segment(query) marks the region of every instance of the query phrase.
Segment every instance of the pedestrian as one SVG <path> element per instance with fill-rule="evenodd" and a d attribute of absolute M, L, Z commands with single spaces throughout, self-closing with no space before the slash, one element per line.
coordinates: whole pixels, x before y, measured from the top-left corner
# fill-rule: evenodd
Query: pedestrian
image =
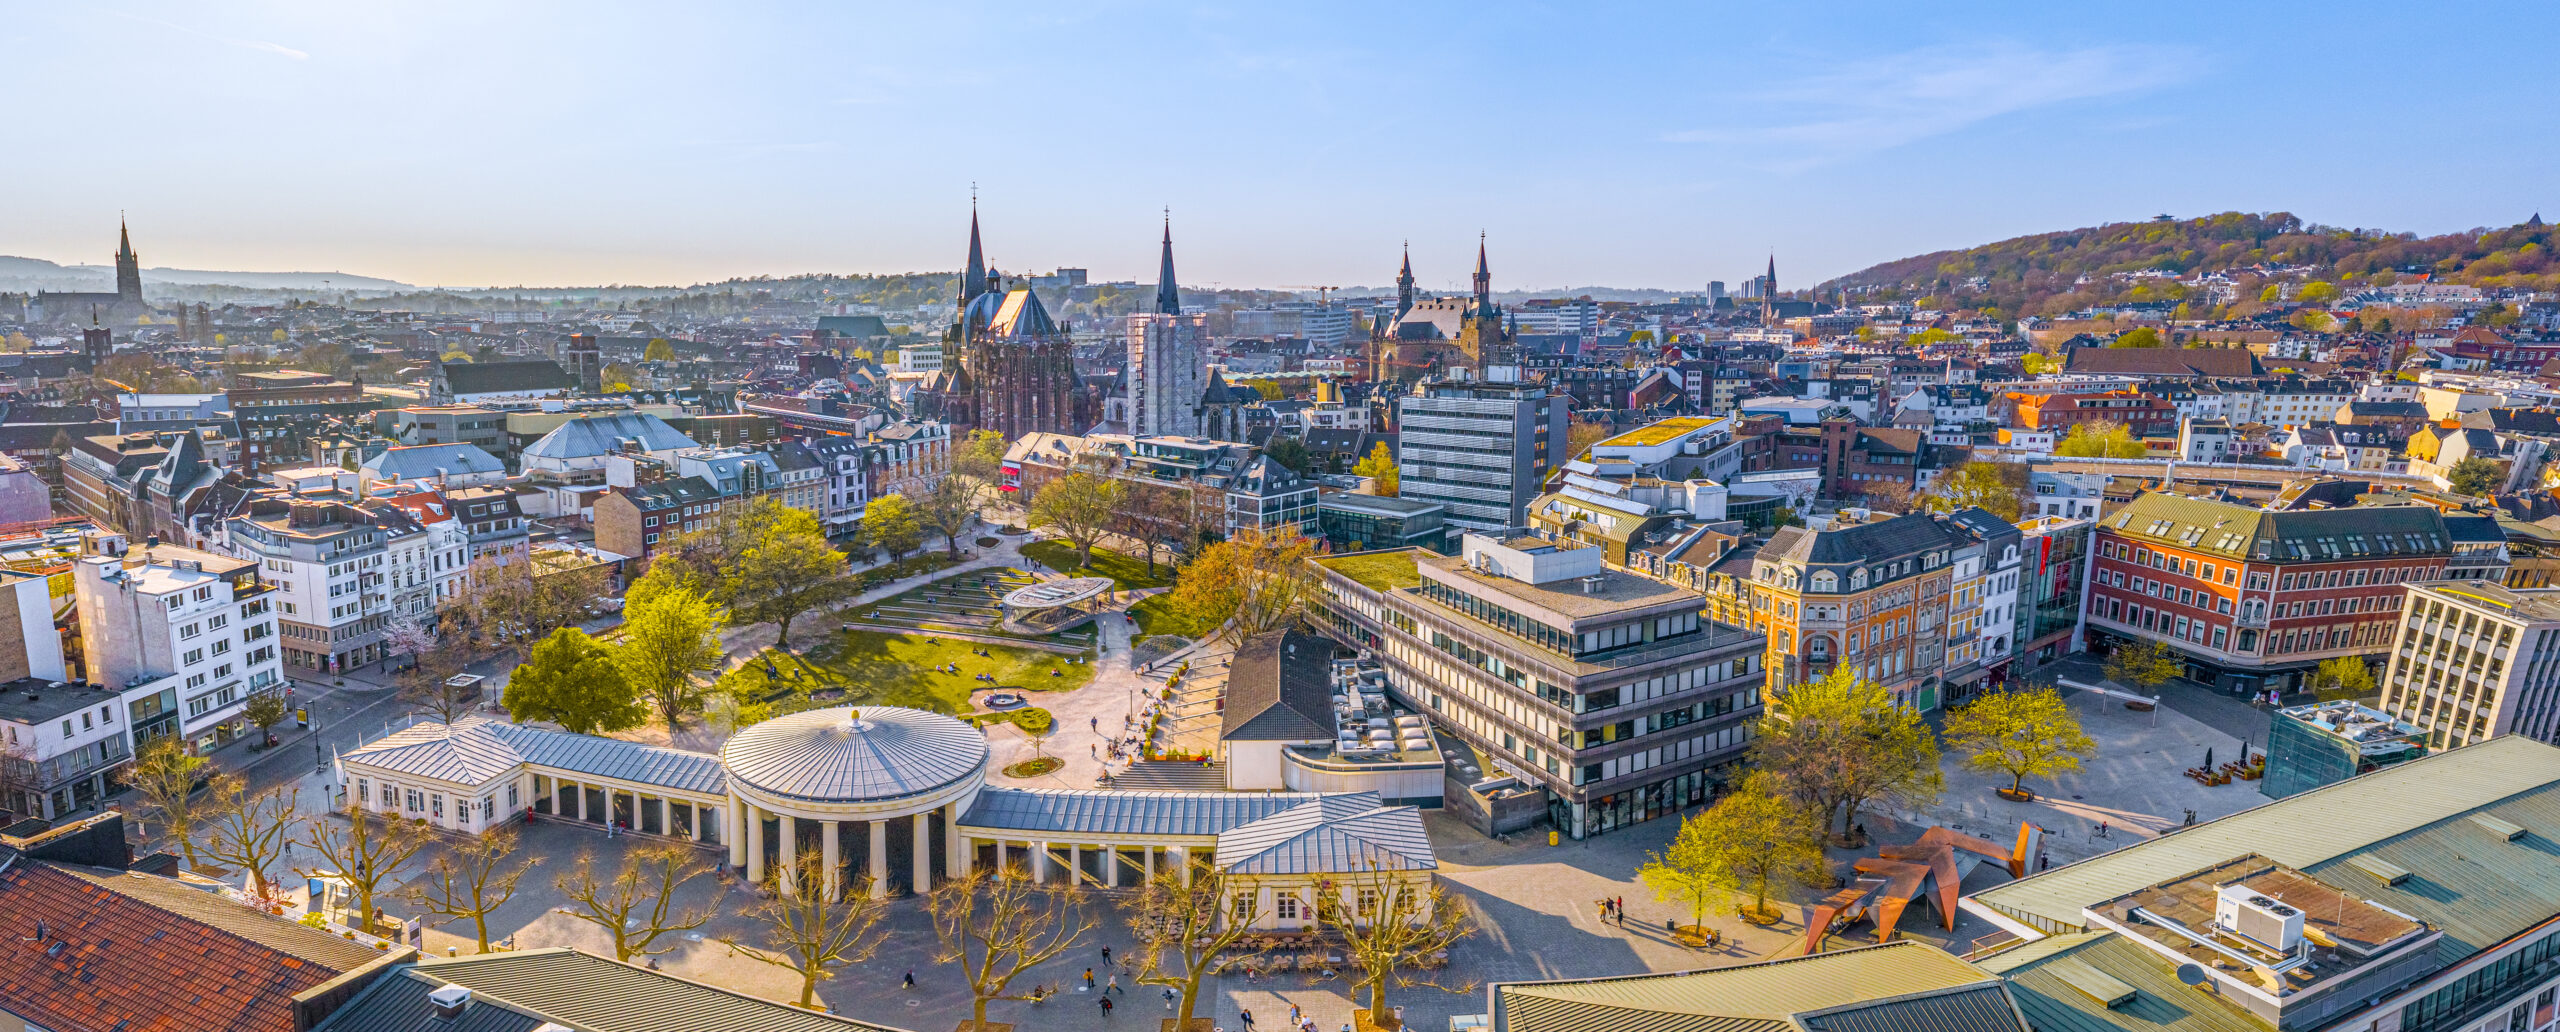
<path fill-rule="evenodd" d="M 1103 1017 L 1107 1019 L 1111 1014 L 1113 1007 L 1113 1001 L 1106 996 L 1099 1000 L 1100 1009 Z"/>
<path fill-rule="evenodd" d="M 1092 990 L 1095 984 L 1095 979 L 1091 968 L 1089 967 L 1084 970 L 1083 979 L 1087 991 Z"/>
<path fill-rule="evenodd" d="M 912 969 L 908 969 L 905 974 L 903 980 L 902 988 L 912 990 L 916 984 Z"/>
<path fill-rule="evenodd" d="M 1111 949 L 1107 944 L 1100 948 L 1101 957 L 1106 964 L 1111 960 Z"/>
<path fill-rule="evenodd" d="M 2109 825 L 2108 821 L 2102 820 L 2099 824 L 2097 831 L 2098 837 L 2108 837 Z"/>
<path fill-rule="evenodd" d="M 1240 1023 L 1245 1032 L 1252 1032 L 1254 1019 L 1249 1009 L 1242 1009 L 1240 1012 Z"/>
<path fill-rule="evenodd" d="M 1112 993 L 1121 993 L 1125 995 L 1125 991 L 1118 985 L 1117 972 L 1108 976 L 1108 981 L 1104 991 L 1106 995 Z"/>
<path fill-rule="evenodd" d="M 1298 1026 L 1302 1024 L 1303 1016 L 1300 1004 L 1292 1003 L 1290 1009 L 1290 1014 L 1289 1021 L 1292 1026 Z"/>
<path fill-rule="evenodd" d="M 1098 716 L 1089 717 L 1089 729 L 1098 734 Z"/>
<path fill-rule="evenodd" d="M 1168 986 L 1163 989 L 1162 997 L 1168 1010 L 1173 1009 L 1177 999 L 1177 995 L 1171 987 Z"/>
<path fill-rule="evenodd" d="M 2039 852 L 2038 859 L 2038 871 L 2049 869 L 2050 863 L 2050 857 L 2048 853 Z"/>
<path fill-rule="evenodd" d="M 1676 934 L 1677 930 L 1676 919 L 1670 918 L 1666 918 L 1666 934 Z"/>

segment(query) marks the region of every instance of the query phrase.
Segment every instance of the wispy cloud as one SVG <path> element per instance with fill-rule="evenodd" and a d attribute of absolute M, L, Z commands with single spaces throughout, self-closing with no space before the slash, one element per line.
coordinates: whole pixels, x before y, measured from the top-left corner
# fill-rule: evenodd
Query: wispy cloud
<path fill-rule="evenodd" d="M 2076 101 L 2150 91 L 2184 78 L 2195 63 L 2191 54 L 2160 48 L 2121 45 L 2047 51 L 2010 42 L 1925 48 L 1854 62 L 1833 70 L 1722 99 L 1731 124 L 1666 132 L 1667 142 L 1720 144 L 1764 149 L 1770 163 L 1802 167 L 1846 159 L 1949 133 L 2002 116 Z"/>
<path fill-rule="evenodd" d="M 307 52 L 269 41 L 231 37 L 199 30 L 163 19 L 117 11 L 111 13 L 128 20 L 157 25 L 190 36 L 227 45 L 276 55 L 296 60 L 308 60 L 311 55 Z"/>

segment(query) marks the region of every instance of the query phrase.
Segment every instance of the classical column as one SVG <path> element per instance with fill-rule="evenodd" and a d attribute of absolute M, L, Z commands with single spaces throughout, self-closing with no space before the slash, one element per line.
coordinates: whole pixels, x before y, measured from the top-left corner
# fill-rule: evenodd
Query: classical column
<path fill-rule="evenodd" d="M 742 869 L 746 861 L 746 838 L 742 824 L 736 815 L 743 813 L 743 806 L 736 797 L 732 796 L 723 819 L 730 821 L 728 840 L 729 864 L 734 869 Z M 697 813 L 697 830 L 708 830 L 709 815 Z"/>
<path fill-rule="evenodd" d="M 839 866 L 839 821 L 829 820 L 822 825 L 822 857 L 825 874 L 824 899 L 829 902 L 839 900 L 841 893 L 841 872 Z"/>
<path fill-rule="evenodd" d="M 960 831 L 960 804 L 956 801 L 945 806 L 946 857 L 944 875 L 949 876 L 969 873 L 974 867 L 974 847 Z"/>
<path fill-rule="evenodd" d="M 1192 866 L 1190 862 L 1190 851 L 1188 847 L 1178 846 L 1172 848 L 1172 855 L 1170 859 L 1178 866 L 1180 880 L 1183 885 L 1188 886 L 1192 880 Z"/>
<path fill-rule="evenodd" d="M 660 833 L 672 837 L 676 836 L 672 823 L 672 809 L 669 797 L 662 795 L 657 797 L 659 821 L 658 825 Z"/>
<path fill-rule="evenodd" d="M 572 783 L 564 779 L 554 778 L 555 815 L 565 820 L 574 818 L 570 808 L 570 800 L 573 794 L 571 789 Z"/>
<path fill-rule="evenodd" d="M 779 816 L 777 860 L 780 891 L 786 894 L 796 894 L 798 887 L 798 849 L 795 818 L 787 813 Z"/>
<path fill-rule="evenodd" d="M 745 824 L 747 844 L 747 878 L 750 883 L 761 883 L 764 877 L 763 813 L 758 807 L 742 803 L 739 808 Z"/>
<path fill-rule="evenodd" d="M 1069 848 L 1068 865 L 1068 883 L 1072 886 L 1081 885 L 1084 878 L 1081 861 L 1083 848 L 1080 843 L 1071 843 Z"/>
<path fill-rule="evenodd" d="M 1119 868 L 1120 864 L 1119 847 L 1106 843 L 1102 848 L 1105 887 L 1117 888 L 1119 884 Z"/>
<path fill-rule="evenodd" d="M 1047 878 L 1047 870 L 1049 858 L 1049 843 L 1035 841 L 1027 843 L 1033 855 L 1031 869 L 1033 883 L 1045 883 Z"/>
<path fill-rule="evenodd" d="M 929 891 L 933 883 L 931 868 L 931 846 L 932 842 L 931 817 L 933 811 L 928 810 L 914 814 L 913 843 L 913 863 L 911 879 L 911 891 L 920 895 Z"/>
<path fill-rule="evenodd" d="M 886 882 L 887 824 L 885 820 L 876 819 L 869 822 L 870 839 L 868 866 L 870 878 L 869 894 L 874 900 L 886 897 Z"/>
<path fill-rule="evenodd" d="M 995 842 L 995 867 L 1000 871 L 1005 868 L 1008 858 L 1008 840 L 999 837 Z"/>

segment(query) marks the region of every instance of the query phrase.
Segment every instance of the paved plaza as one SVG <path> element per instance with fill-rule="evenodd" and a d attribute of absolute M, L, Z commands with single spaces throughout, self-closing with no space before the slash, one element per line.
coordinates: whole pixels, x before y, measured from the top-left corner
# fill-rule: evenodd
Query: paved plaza
<path fill-rule="evenodd" d="M 1786 919 L 1766 929 L 1744 925 L 1724 906 L 1710 911 L 1706 923 L 1725 934 L 1718 949 L 1697 951 L 1670 941 L 1664 923 L 1691 919 L 1683 905 L 1657 900 L 1633 874 L 1649 852 L 1663 848 L 1678 830 L 1678 819 L 1659 819 L 1586 840 L 1549 845 L 1544 829 L 1490 840 L 1447 814 L 1425 819 L 1444 882 L 1474 916 L 1479 932 L 1457 948 L 1437 980 L 1464 993 L 1417 985 L 1392 994 L 1416 1028 L 1443 1028 L 1451 1015 L 1482 1012 L 1486 982 L 1684 970 L 1792 956 L 1802 950 L 1809 904 L 1829 889 L 1798 890 L 1779 903 Z M 2031 785 L 2041 798 L 2011 803 L 1992 794 L 2006 779 L 1970 772 L 1950 753 L 1942 797 L 1905 813 L 1877 807 L 1862 817 L 1877 845 L 1909 842 L 1934 823 L 2008 845 L 2023 819 L 2047 829 L 2043 852 L 2058 866 L 2177 829 L 2189 813 L 2208 821 L 2264 802 L 2253 781 L 2208 788 L 2182 776 L 2211 749 L 2217 761 L 2239 758 L 2243 735 L 2262 743 L 2265 717 L 2242 701 L 2174 693 L 2158 714 L 2128 711 L 2119 700 L 2077 692 L 2069 704 L 2100 745 L 2082 772 Z M 1001 767 L 1032 755 L 1033 741 L 1010 723 L 991 726 L 989 785 L 1091 789 L 1103 772 L 1127 766 L 1105 757 L 1108 742 L 1131 734 L 1150 705 L 1162 705 L 1170 719 L 1158 741 L 1192 749 L 1214 743 L 1231 646 L 1201 644 L 1170 655 L 1132 652 L 1132 623 L 1111 612 L 1096 622 L 1099 651 L 1091 681 L 1076 690 L 1033 695 L 1057 720 L 1041 749 L 1066 765 L 1037 779 L 1004 778 Z M 890 900 L 880 954 L 821 984 L 819 997 L 838 1013 L 922 1032 L 953 1027 L 968 1015 L 968 1000 L 949 968 L 932 960 L 940 948 L 919 900 Z M 1167 1011 L 1159 990 L 1134 985 L 1130 970 L 1101 963 L 1103 945 L 1125 964 L 1131 941 L 1121 895 L 1098 894 L 1087 904 L 1101 923 L 1088 942 L 1018 982 L 1065 988 L 1046 1003 L 998 1002 L 990 1017 L 1040 1029 L 1150 1028 Z M 493 937 L 519 947 L 572 946 L 610 955 L 605 932 L 564 912 L 554 878 L 582 862 L 610 868 L 640 839 L 607 837 L 598 826 L 541 820 L 522 826 L 519 854 L 543 858 L 513 901 L 490 916 Z M 687 887 L 678 903 L 713 907 L 718 916 L 655 959 L 664 970 L 778 1000 L 796 995 L 796 975 L 738 955 L 727 941 L 760 942 L 747 908 L 753 888 L 712 874 Z M 1350 1021 L 1347 970 L 1211 977 L 1201 1012 L 1231 1030 L 1249 1008 L 1262 1028 L 1276 1028 L 1294 1005 L 1328 1031 Z M 1921 906 L 1903 920 L 1902 934 L 1962 952 L 1977 928 L 1950 934 Z M 341 720 L 379 720 L 391 712 L 384 695 L 348 691 L 323 708 Z M 1110 1018 L 1080 986 L 1087 967 L 1102 981 L 1118 973 L 1123 991 Z M 1000 569 L 1019 560 L 1017 538 L 937 577 Z M 468 922 L 426 932 L 430 952 L 473 951 Z M 729 632 L 733 655 L 751 655 L 771 641 L 770 625 Z M 300 779 L 311 799 L 325 798 L 326 776 L 290 773 L 281 755 L 271 765 L 278 780 Z M 2007 879 L 1987 863 L 1966 884 L 1970 891 Z M 1165 678 L 1187 661 L 1191 666 L 1171 700 L 1161 699 Z M 1602 918 L 1602 899 L 1624 900 L 1624 924 Z M 1826 944 L 1836 949 L 1873 934 L 1862 924 Z M 878 588 L 876 597 L 915 592 L 918 580 Z M 703 729 L 682 744 L 708 750 L 719 744 Z M 1832 851 L 1840 868 L 1871 849 Z M 706 865 L 725 860 L 725 851 L 705 850 Z"/>

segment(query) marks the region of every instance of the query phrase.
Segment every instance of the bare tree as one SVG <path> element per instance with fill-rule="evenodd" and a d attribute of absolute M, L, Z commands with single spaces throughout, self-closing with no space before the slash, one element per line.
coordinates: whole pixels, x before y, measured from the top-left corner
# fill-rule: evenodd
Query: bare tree
<path fill-rule="evenodd" d="M 387 815 L 377 816 L 367 811 L 362 799 L 351 796 L 343 814 L 321 814 L 306 821 L 307 841 L 327 868 L 314 872 L 344 879 L 356 903 L 356 925 L 370 933 L 377 929 L 377 898 L 403 867 L 433 840 L 422 824 Z"/>
<path fill-rule="evenodd" d="M 951 558 L 958 559 L 957 537 L 968 530 L 986 504 L 988 485 L 976 477 L 954 474 L 944 476 L 929 490 L 915 497 L 912 509 L 920 522 L 943 535 Z"/>
<path fill-rule="evenodd" d="M 1315 909 L 1319 923 L 1343 939 L 1346 951 L 1362 973 L 1353 991 L 1368 990 L 1369 1023 L 1382 1028 L 1396 1028 L 1387 1000 L 1390 987 L 1424 985 L 1450 992 L 1470 992 L 1474 985 L 1444 985 L 1431 978 L 1418 978 L 1408 972 L 1442 962 L 1446 950 L 1475 931 L 1462 903 L 1427 873 L 1420 882 L 1407 877 L 1405 872 L 1382 869 L 1373 859 L 1361 870 L 1339 874 L 1319 886 Z"/>
<path fill-rule="evenodd" d="M 795 877 L 783 881 L 784 888 L 754 904 L 747 912 L 759 921 L 766 947 L 748 946 L 733 939 L 725 941 L 733 953 L 793 972 L 802 979 L 798 1006 L 812 1008 L 817 982 L 832 977 L 834 969 L 868 960 L 875 954 L 886 933 L 875 927 L 884 915 L 882 904 L 870 897 L 866 876 L 838 902 L 828 899 L 827 882 L 837 873 L 829 869 L 820 852 L 803 850 L 793 861 Z"/>
<path fill-rule="evenodd" d="M 1140 485 L 1129 489 L 1113 519 L 1113 532 L 1140 544 L 1151 575 L 1155 573 L 1158 552 L 1173 553 L 1190 540 L 1195 512 L 1192 495 L 1188 489 L 1170 486 Z"/>
<path fill-rule="evenodd" d="M 674 950 L 674 944 L 652 948 L 660 937 L 701 927 L 714 915 L 710 906 L 677 907 L 674 897 L 685 885 L 711 872 L 691 847 L 671 844 L 633 849 L 613 876 L 599 880 L 593 855 L 583 853 L 555 885 L 570 900 L 569 915 L 598 925 L 612 938 L 617 961 Z"/>
<path fill-rule="evenodd" d="M 461 638 L 486 656 L 526 647 L 584 616 L 589 603 L 605 594 L 610 574 L 601 566 L 545 572 L 530 560 L 501 564 L 486 556 L 465 570 L 465 600 L 456 612 L 455 629 L 444 638 Z"/>
<path fill-rule="evenodd" d="M 394 678 L 400 700 L 408 704 L 414 711 L 433 715 L 442 723 L 450 724 L 471 712 L 479 701 L 479 688 L 452 685 L 451 680 L 464 671 L 465 659 L 461 649 L 452 645 L 440 645 L 416 656 L 411 664 Z"/>
<path fill-rule="evenodd" d="M 158 815 L 169 835 L 177 840 L 190 867 L 199 857 L 193 838 L 195 826 L 211 812 L 197 803 L 195 796 L 198 785 L 212 776 L 208 759 L 189 753 L 183 742 L 173 736 L 157 740 L 143 747 L 134 764 L 120 773 L 124 783 L 135 790 L 149 811 Z"/>
<path fill-rule="evenodd" d="M 519 834 L 512 826 L 484 830 L 473 843 L 447 852 L 434 859 L 424 877 L 424 884 L 412 892 L 412 900 L 423 909 L 443 917 L 443 924 L 464 919 L 472 920 L 479 954 L 490 952 L 487 916 L 514 897 L 522 876 L 542 862 L 540 855 L 530 855 L 508 862 L 517 849 Z"/>
<path fill-rule="evenodd" d="M 250 895 L 264 900 L 272 894 L 273 884 L 267 875 L 291 843 L 291 831 L 297 826 L 298 788 L 279 786 L 251 795 L 237 776 L 225 775 L 216 778 L 206 800 L 209 810 L 209 841 L 204 851 L 218 861 L 247 872 Z"/>
<path fill-rule="evenodd" d="M 1083 909 L 1084 894 L 1077 886 L 1053 887 L 1036 883 L 1017 865 L 999 869 L 979 868 L 933 889 L 925 901 L 942 948 L 936 962 L 959 964 L 972 999 L 972 1018 L 967 1032 L 988 1032 L 987 1007 L 992 1000 L 1034 999 L 1034 995 L 1009 991 L 1014 978 L 1080 944 L 1098 922 Z"/>
<path fill-rule="evenodd" d="M 26 815 L 42 814 L 44 783 L 41 770 L 35 762 L 32 741 L 19 741 L 0 744 L 0 810 Z"/>
<path fill-rule="evenodd" d="M 1191 862 L 1187 878 L 1178 873 L 1159 874 L 1140 891 L 1128 923 L 1138 939 L 1138 983 L 1171 987 L 1180 993 L 1174 1029 L 1189 1032 L 1204 976 L 1232 964 L 1252 965 L 1267 949 L 1237 950 L 1261 919 L 1260 895 L 1205 862 Z"/>

